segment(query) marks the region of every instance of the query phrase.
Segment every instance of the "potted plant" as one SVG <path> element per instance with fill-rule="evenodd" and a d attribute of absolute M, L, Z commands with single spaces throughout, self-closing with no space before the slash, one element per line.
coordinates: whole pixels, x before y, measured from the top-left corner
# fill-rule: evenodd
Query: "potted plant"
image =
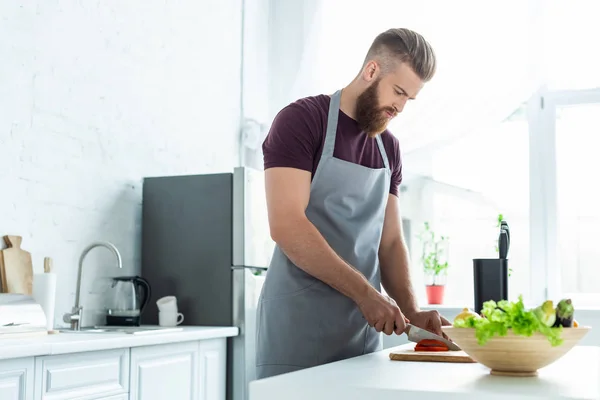
<path fill-rule="evenodd" d="M 428 300 L 428 304 L 443 304 L 444 292 L 446 283 L 448 266 L 447 256 L 448 250 L 448 237 L 444 236 L 437 237 L 427 221 L 423 224 L 425 228 L 421 235 L 422 246 L 421 261 L 424 269 L 426 290 Z"/>

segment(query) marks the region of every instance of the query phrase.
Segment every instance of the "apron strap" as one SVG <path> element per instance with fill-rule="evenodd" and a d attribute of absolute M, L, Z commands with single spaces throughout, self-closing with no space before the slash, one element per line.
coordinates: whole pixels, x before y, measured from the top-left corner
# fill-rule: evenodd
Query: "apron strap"
<path fill-rule="evenodd" d="M 337 131 L 339 111 L 341 95 L 341 90 L 338 90 L 331 96 L 328 114 L 328 118 L 324 146 L 321 157 L 322 159 L 325 157 L 329 158 L 333 157 L 336 135 Z M 389 170 L 390 169 L 387 155 L 380 134 L 376 138 L 376 139 L 380 153 L 382 157 L 385 168 Z"/>
<path fill-rule="evenodd" d="M 381 135 L 377 135 L 376 138 L 380 153 L 382 157 L 385 168 L 389 170 L 390 169 L 388 160 L 384 145 L 383 146 L 383 142 L 381 138 Z"/>
<path fill-rule="evenodd" d="M 330 158 L 333 157 L 338 121 L 339 111 L 341 95 L 341 90 L 338 90 L 331 96 L 328 114 L 327 126 L 325 140 L 321 158 L 326 157 Z"/>

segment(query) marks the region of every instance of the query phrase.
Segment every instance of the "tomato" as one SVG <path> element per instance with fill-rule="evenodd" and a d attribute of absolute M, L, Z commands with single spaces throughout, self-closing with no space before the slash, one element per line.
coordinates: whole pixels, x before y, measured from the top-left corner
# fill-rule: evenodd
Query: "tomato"
<path fill-rule="evenodd" d="M 417 343 L 415 347 L 415 351 L 447 351 L 449 350 L 448 346 L 444 343 L 443 342 L 431 339 L 423 339 Z"/>

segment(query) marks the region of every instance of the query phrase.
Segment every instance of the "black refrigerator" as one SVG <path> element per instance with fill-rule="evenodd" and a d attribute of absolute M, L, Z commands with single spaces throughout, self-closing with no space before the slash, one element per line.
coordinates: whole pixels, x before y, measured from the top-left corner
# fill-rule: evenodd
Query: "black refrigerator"
<path fill-rule="evenodd" d="M 266 271 L 273 253 L 274 245 L 269 232 L 263 171 L 240 166 L 230 173 L 221 173 L 175 176 L 146 177 L 143 181 L 142 218 L 142 258 L 141 275 L 148 280 L 152 288 L 150 301 L 142 316 L 142 324 L 158 324 L 157 299 L 169 295 L 176 295 L 180 312 L 184 314 L 184 325 L 217 326 L 237 326 L 241 332 L 238 336 L 227 340 L 227 399 L 232 400 L 248 400 L 248 383 L 255 379 L 255 348 L 256 306 Z"/>

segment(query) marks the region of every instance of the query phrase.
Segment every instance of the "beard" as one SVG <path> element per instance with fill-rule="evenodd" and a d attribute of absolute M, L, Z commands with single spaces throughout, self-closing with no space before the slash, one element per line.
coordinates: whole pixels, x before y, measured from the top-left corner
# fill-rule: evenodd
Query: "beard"
<path fill-rule="evenodd" d="M 355 114 L 359 128 L 371 138 L 375 137 L 380 134 L 385 130 L 390 119 L 386 112 L 395 115 L 395 109 L 388 107 L 380 107 L 377 94 L 377 90 L 380 82 L 380 78 L 370 86 L 357 97 L 356 110 Z"/>

